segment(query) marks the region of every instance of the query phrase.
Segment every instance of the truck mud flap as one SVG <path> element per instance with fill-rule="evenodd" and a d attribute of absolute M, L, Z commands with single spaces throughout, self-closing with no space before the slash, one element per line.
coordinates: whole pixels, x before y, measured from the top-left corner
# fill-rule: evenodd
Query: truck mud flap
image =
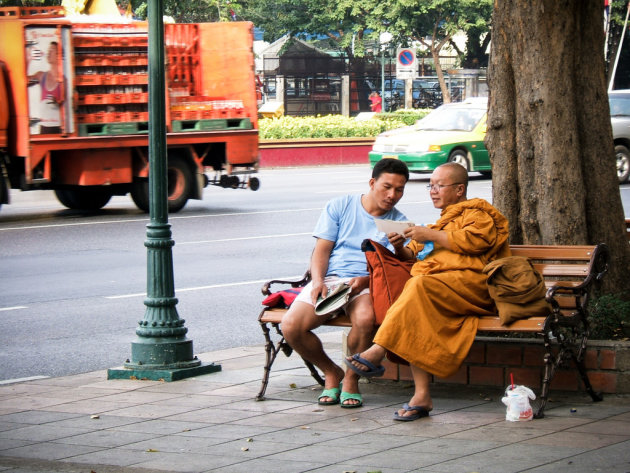
<path fill-rule="evenodd" d="M 172 128 L 173 132 L 208 131 L 230 129 L 252 129 L 251 119 L 247 118 L 231 118 L 227 119 L 211 119 L 189 120 L 176 120 L 172 121 Z"/>

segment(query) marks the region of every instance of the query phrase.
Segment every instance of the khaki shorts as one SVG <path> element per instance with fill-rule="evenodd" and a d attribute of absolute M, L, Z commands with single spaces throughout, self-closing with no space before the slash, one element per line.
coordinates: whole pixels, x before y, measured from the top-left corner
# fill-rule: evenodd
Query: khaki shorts
<path fill-rule="evenodd" d="M 311 293 L 313 285 L 311 281 L 304 287 L 300 293 L 293 302 L 297 302 L 297 301 L 306 303 L 314 307 L 311 296 Z M 324 283 L 329 289 L 338 285 L 349 281 L 354 278 L 348 277 L 343 278 L 336 276 L 328 276 L 324 278 Z M 344 311 L 353 300 L 360 296 L 365 294 L 369 294 L 369 288 L 365 288 L 359 293 L 352 296 L 349 300 L 347 304 L 343 307 Z"/>

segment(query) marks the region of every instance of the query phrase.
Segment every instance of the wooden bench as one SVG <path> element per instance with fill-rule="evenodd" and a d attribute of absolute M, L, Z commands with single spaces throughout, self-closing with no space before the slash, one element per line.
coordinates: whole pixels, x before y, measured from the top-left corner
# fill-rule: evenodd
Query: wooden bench
<path fill-rule="evenodd" d="M 594 246 L 557 246 L 511 245 L 512 254 L 529 258 L 544 277 L 547 288 L 546 298 L 553 310 L 546 316 L 521 319 L 508 326 L 502 325 L 498 316 L 480 317 L 478 332 L 489 333 L 524 333 L 541 336 L 544 341 L 544 374 L 535 418 L 543 417 L 550 383 L 557 369 L 571 359 L 580 375 L 586 390 L 595 402 L 603 399 L 593 389 L 587 376 L 584 359 L 589 332 L 587 306 L 592 286 L 603 278 L 608 266 L 608 248 L 604 243 Z M 265 338 L 266 362 L 260 391 L 256 400 L 263 400 L 269 379 L 271 368 L 278 354 L 282 352 L 287 356 L 291 355 L 292 349 L 285 341 L 281 331 L 280 323 L 287 308 L 264 308 L 261 312 L 258 319 Z M 272 293 L 271 286 L 277 284 L 295 288 L 303 286 L 311 279 L 308 271 L 301 280 L 295 281 L 271 280 L 263 285 L 262 292 L 266 296 Z M 350 327 L 349 318 L 344 315 L 327 322 L 326 326 Z M 313 364 L 304 360 L 312 376 L 321 386 L 325 383 Z M 271 337 L 278 338 L 274 343 Z"/>

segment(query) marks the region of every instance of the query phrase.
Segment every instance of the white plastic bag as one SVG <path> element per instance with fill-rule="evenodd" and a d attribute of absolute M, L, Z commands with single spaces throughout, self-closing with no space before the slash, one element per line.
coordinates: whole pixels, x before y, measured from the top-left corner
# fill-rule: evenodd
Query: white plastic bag
<path fill-rule="evenodd" d="M 505 397 L 502 398 L 502 402 L 507 406 L 506 415 L 506 421 L 528 421 L 533 419 L 533 412 L 529 400 L 534 400 L 536 397 L 532 390 L 522 385 L 514 386 L 511 385 L 506 388 Z"/>

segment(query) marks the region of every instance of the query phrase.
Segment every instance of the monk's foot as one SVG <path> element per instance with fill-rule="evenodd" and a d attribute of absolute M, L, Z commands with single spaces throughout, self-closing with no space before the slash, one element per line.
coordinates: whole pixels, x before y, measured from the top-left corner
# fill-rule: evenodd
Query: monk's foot
<path fill-rule="evenodd" d="M 345 359 L 345 363 L 352 369 L 352 371 L 361 376 L 369 377 L 382 376 L 384 369 L 380 364 L 384 358 L 386 353 L 385 349 L 376 344 L 361 353 L 350 356 Z"/>
<path fill-rule="evenodd" d="M 407 421 L 415 420 L 423 417 L 427 417 L 433 408 L 432 401 L 430 396 L 425 397 L 421 396 L 413 396 L 409 403 L 405 403 L 402 408 L 394 413 L 394 420 Z"/>

